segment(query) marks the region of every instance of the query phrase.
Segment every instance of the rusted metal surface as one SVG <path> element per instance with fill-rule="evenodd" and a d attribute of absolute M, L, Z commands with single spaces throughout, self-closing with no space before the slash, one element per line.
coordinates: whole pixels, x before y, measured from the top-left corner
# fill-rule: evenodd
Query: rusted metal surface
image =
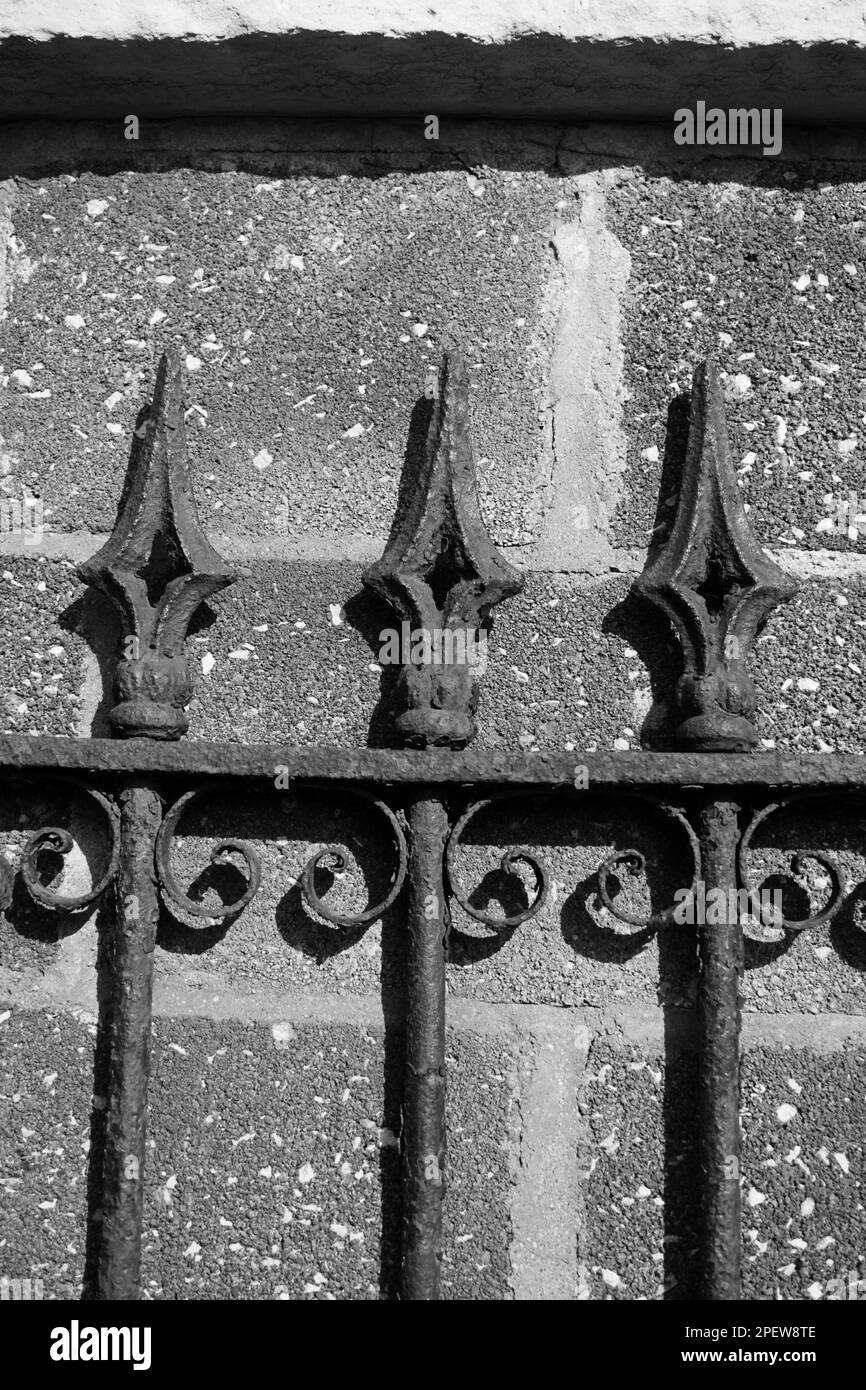
<path fill-rule="evenodd" d="M 759 740 L 752 722 L 756 704 L 755 688 L 744 664 L 760 625 L 776 605 L 793 597 L 798 586 L 761 550 L 745 512 L 727 438 L 720 374 L 715 362 L 709 361 L 695 371 L 686 463 L 673 528 L 658 556 L 654 557 L 634 586 L 637 591 L 663 608 L 676 628 L 684 652 L 684 670 L 677 687 L 679 724 L 673 738 L 673 747 L 709 751 L 734 751 L 754 747 Z"/>
<path fill-rule="evenodd" d="M 471 438 L 468 370 L 460 350 L 445 351 L 438 376 L 424 453 L 418 468 L 409 467 L 403 481 L 405 504 L 398 510 L 383 558 L 365 570 L 364 583 L 386 598 L 412 633 L 426 634 L 430 642 L 461 634 L 464 643 L 451 645 L 464 659 L 439 661 L 423 659 L 402 663 L 399 688 L 406 708 L 396 719 L 396 730 L 405 744 L 414 747 L 462 747 L 474 738 L 478 686 L 466 640 L 481 632 L 493 606 L 522 589 L 523 577 L 496 550 L 481 519 Z"/>
<path fill-rule="evenodd" d="M 40 861 L 43 855 L 67 856 L 74 846 L 73 838 L 65 828 L 52 826 L 39 828 L 29 836 L 20 864 L 20 875 L 32 899 L 41 906 L 51 910 L 72 913 L 86 910 L 102 896 L 114 880 L 118 869 L 120 850 L 120 820 L 117 807 L 97 790 L 83 786 L 77 782 L 63 779 L 66 786 L 86 796 L 100 808 L 108 832 L 109 842 L 106 867 L 89 890 L 73 896 L 65 896 L 42 881 Z"/>
<path fill-rule="evenodd" d="M 673 528 L 659 552 L 649 563 L 634 588 L 666 610 L 680 638 L 685 668 L 677 686 L 678 724 L 672 743 L 707 755 L 753 748 L 759 740 L 752 721 L 756 707 L 755 689 L 745 663 L 757 632 L 775 606 L 793 597 L 797 586 L 763 553 L 746 514 L 730 455 L 719 370 L 711 360 L 695 371 L 686 462 Z M 737 802 L 722 798 L 709 800 L 701 811 L 699 833 L 705 896 L 721 888 L 726 906 L 721 921 L 698 922 L 700 971 L 698 992 L 702 1042 L 700 1065 L 701 1124 L 699 1137 L 703 1223 L 701 1258 L 703 1296 L 710 1301 L 740 1297 L 740 1190 L 739 1063 L 740 1033 L 739 984 L 743 958 L 743 931 L 736 905 L 738 824 Z"/>
<path fill-rule="evenodd" d="M 417 468 L 410 463 L 403 481 L 404 505 L 398 510 L 383 558 L 365 571 L 364 582 L 390 602 L 406 630 L 410 650 L 401 652 L 400 691 L 405 708 L 396 718 L 395 733 L 401 742 L 416 749 L 462 748 L 475 737 L 479 669 L 475 659 L 492 607 L 521 588 L 524 580 L 497 552 L 481 519 L 471 436 L 468 370 L 461 352 L 453 348 L 444 352 L 435 387 L 424 453 Z M 408 927 L 406 1056 L 402 1133 L 404 1182 L 401 1296 L 410 1301 L 439 1299 L 445 1142 L 445 941 L 447 914 L 444 880 L 444 855 L 449 826 L 444 804 L 424 790 L 412 802 L 409 813 L 411 837 Z"/>
<path fill-rule="evenodd" d="M 167 746 L 139 738 L 121 741 L 0 734 L 0 767 L 49 772 L 59 769 L 105 777 L 106 785 L 135 771 L 170 774 L 195 780 L 209 777 L 245 779 L 273 784 L 277 767 L 284 767 L 290 782 L 342 783 L 400 787 L 430 784 L 454 790 L 506 787 L 572 787 L 577 763 L 586 768 L 588 788 L 614 790 L 619 787 L 648 791 L 708 787 L 754 792 L 816 788 L 854 790 L 866 787 L 866 756 L 858 754 L 793 754 L 781 752 L 734 754 L 663 752 L 633 750 L 613 753 L 579 750 L 569 753 L 542 750 L 537 754 L 480 749 L 452 750 L 370 749 L 227 744 L 196 741 Z"/>
<path fill-rule="evenodd" d="M 129 467 L 113 533 L 99 552 L 77 570 L 83 581 L 105 593 L 121 613 L 124 646 L 116 660 L 115 687 L 119 702 L 109 714 L 116 736 L 175 741 L 189 729 L 185 710 L 193 691 L 184 645 L 189 623 L 201 602 L 236 578 L 206 539 L 198 521 L 190 488 L 180 364 L 175 349 L 160 358 L 153 402 L 142 411 L 134 437 Z M 143 768 L 133 762 L 119 796 L 121 808 L 120 858 L 116 881 L 108 1087 L 98 1285 L 101 1299 L 136 1299 L 139 1295 L 142 1201 L 150 1060 L 153 955 L 160 910 L 156 848 L 170 832 L 187 798 L 171 809 L 168 832 L 163 828 L 162 803 L 156 783 L 140 780 Z M 252 896 L 257 865 L 248 857 Z M 187 898 L 183 905 L 198 910 Z"/>
<path fill-rule="evenodd" d="M 24 849 L 19 873 L 32 897 L 44 907 L 84 912 L 114 883 L 107 1129 L 102 1183 L 99 1297 L 138 1298 L 153 956 L 161 903 L 181 916 L 218 921 L 238 916 L 252 900 L 262 878 L 259 857 L 243 840 L 219 839 L 210 862 L 242 865 L 243 885 L 233 903 L 207 907 L 184 891 L 172 867 L 172 845 L 185 815 L 206 798 L 228 808 L 239 791 L 331 791 L 359 803 L 387 828 L 393 850 L 390 883 L 383 899 L 352 915 L 334 909 L 316 886 L 320 871 L 342 872 L 347 862 L 340 844 L 319 846 L 298 880 L 308 910 L 338 927 L 361 928 L 398 904 L 407 879 L 406 1062 L 402 1116 L 403 1208 L 402 1298 L 427 1301 L 441 1297 L 442 1211 L 445 1188 L 445 974 L 450 901 L 493 930 L 515 930 L 539 912 L 548 898 L 548 871 L 526 846 L 503 854 L 500 871 L 522 882 L 527 906 L 501 918 L 475 908 L 459 877 L 462 838 L 505 801 L 558 807 L 576 828 L 592 818 L 592 801 L 612 794 L 635 802 L 689 845 L 683 872 L 693 890 L 754 888 L 749 853 L 773 814 L 824 796 L 863 797 L 866 757 L 755 752 L 755 692 L 745 662 L 760 624 L 795 586 L 761 551 L 743 508 L 728 450 L 718 372 L 710 363 L 696 373 L 687 460 L 673 529 L 634 587 L 668 613 L 682 644 L 685 669 L 677 687 L 676 728 L 669 751 L 515 753 L 465 749 L 475 735 L 479 676 L 465 643 L 451 662 L 423 645 L 400 658 L 398 679 L 403 706 L 395 720 L 393 749 L 300 748 L 182 741 L 192 687 L 183 646 L 197 604 L 235 578 L 202 534 L 191 497 L 184 441 L 180 367 L 175 353 L 161 358 L 153 404 L 142 415 L 114 533 L 79 574 L 110 597 L 123 617 L 123 647 L 117 654 L 115 740 L 0 734 L 0 765 L 11 783 L 19 775 L 69 778 L 96 801 L 108 821 L 107 866 L 87 893 L 65 899 L 46 879 L 52 856 L 68 854 L 73 839 L 58 825 L 36 829 Z M 445 353 L 429 410 L 426 449 L 410 463 L 386 553 L 364 576 L 413 633 L 482 634 L 495 604 L 520 590 L 523 579 L 496 551 L 481 520 L 470 437 L 468 378 L 459 351 Z M 713 1300 L 739 1296 L 739 1001 L 744 927 L 729 904 L 720 923 L 699 924 L 701 1053 L 699 1150 L 704 1218 L 701 1297 Z M 638 931 L 665 930 L 673 917 L 669 907 L 643 919 L 620 908 L 609 886 L 613 874 L 645 872 L 644 855 L 630 847 L 606 857 L 596 873 L 599 900 L 617 922 Z M 847 898 L 847 883 L 833 856 L 813 850 L 790 861 L 795 876 L 810 858 L 828 872 L 832 891 L 816 915 L 801 922 L 776 918 L 781 935 L 829 922 Z M 14 873 L 0 855 L 0 913 L 11 906 Z"/>
<path fill-rule="evenodd" d="M 173 348 L 160 358 L 153 403 L 146 408 L 135 432 L 129 468 L 117 518 L 111 537 L 97 554 L 77 568 L 82 581 L 104 592 L 118 609 L 123 623 L 124 647 L 117 664 L 115 680 L 118 702 L 109 717 L 118 735 L 175 740 L 189 729 L 185 708 L 192 696 L 192 681 L 183 646 L 189 623 L 201 602 L 237 578 L 206 539 L 200 527 L 190 488 L 180 364 L 177 352 Z"/>
<path fill-rule="evenodd" d="M 699 1085 L 699 1157 L 702 1181 L 701 1205 L 702 1239 L 701 1259 L 702 1297 L 708 1300 L 732 1300 L 741 1297 L 739 1058 L 740 1015 L 739 984 L 743 966 L 743 934 L 736 909 L 732 912 L 730 890 L 736 890 L 737 805 L 730 801 L 710 801 L 701 814 L 700 832 L 703 876 L 707 895 L 716 888 L 724 891 L 723 921 L 698 924 L 699 960 L 698 1002 L 701 1034 Z"/>
<path fill-rule="evenodd" d="M 449 819 L 441 801 L 421 795 L 409 811 L 411 839 L 408 904 L 406 1054 L 401 1141 L 403 1172 L 403 1253 L 400 1296 L 408 1301 L 439 1299 L 442 1250 L 442 1207 L 445 1188 L 446 1119 L 445 1114 L 445 977 L 447 908 L 443 878 L 443 859 Z"/>
<path fill-rule="evenodd" d="M 162 816 L 162 801 L 154 788 L 143 783 L 126 788 L 121 794 L 121 849 L 115 896 L 109 1036 L 109 1075 L 102 1189 L 98 1295 L 102 1300 L 131 1300 L 139 1298 L 142 1208 L 145 1162 L 148 1081 L 150 1069 L 153 959 L 159 915 L 159 902 L 154 865 L 154 847 Z"/>

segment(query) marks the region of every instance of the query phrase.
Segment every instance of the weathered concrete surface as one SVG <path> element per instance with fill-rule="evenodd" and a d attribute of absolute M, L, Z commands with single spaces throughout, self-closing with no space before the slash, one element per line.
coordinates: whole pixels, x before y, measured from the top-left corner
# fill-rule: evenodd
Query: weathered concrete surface
<path fill-rule="evenodd" d="M 55 0 L 30 0 L 5 17 L 0 32 L 0 116 L 69 118 L 102 115 L 177 116 L 201 112 L 398 115 L 417 112 L 581 119 L 667 119 L 678 106 L 709 95 L 720 105 L 784 106 L 792 119 L 862 119 L 862 55 L 865 37 L 862 5 L 842 0 L 816 11 L 805 3 L 727 6 L 724 12 L 698 1 L 673 8 L 664 0 L 638 6 L 627 0 L 572 5 L 550 0 L 531 5 L 491 0 L 452 0 L 408 13 L 401 3 L 296 4 L 289 13 L 267 0 L 230 7 L 217 3 L 167 4 L 110 11 L 93 3 L 69 9 Z"/>
<path fill-rule="evenodd" d="M 155 1028 L 145 1203 L 143 1288 L 146 1299 L 366 1299 L 393 1296 L 397 1253 L 400 1037 L 369 1027 L 275 1021 L 272 1026 L 233 1020 L 158 1019 Z M 98 1144 L 104 1071 L 95 1056 L 97 1028 L 95 1013 L 8 1012 L 1 1009 L 0 1104 L 2 1108 L 3 1270 L 7 1277 L 42 1277 L 46 1298 L 77 1298 L 85 1277 L 88 1219 L 87 1178 L 90 1143 Z M 443 1277 L 444 1297 L 467 1300 L 509 1298 L 510 1198 L 517 1133 L 511 1117 L 517 1075 L 507 1031 L 501 1038 L 460 1032 L 449 1039 L 449 1180 Z"/>
<path fill-rule="evenodd" d="M 156 166 L 141 169 L 121 150 L 89 137 L 78 166 L 76 135 L 38 144 L 37 168 L 9 182 L 0 203 L 7 310 L 2 332 L 3 409 L 0 490 L 13 501 L 39 495 L 49 528 L 105 531 L 111 526 L 137 408 L 150 388 L 157 350 L 173 341 L 186 359 L 189 446 L 199 507 L 206 529 L 285 543 L 298 533 L 338 536 L 342 553 L 371 554 L 387 533 L 415 407 L 446 336 L 458 335 L 469 353 L 481 505 L 495 540 L 534 567 L 592 574 L 621 566 L 615 551 L 644 549 L 672 513 L 684 439 L 685 393 L 695 363 L 715 351 L 726 373 L 731 444 L 759 536 L 770 548 L 863 554 L 859 364 L 863 332 L 864 150 L 850 160 L 809 159 L 809 142 L 781 160 L 681 157 L 672 144 L 546 127 L 509 145 L 503 127 L 463 125 L 440 153 L 405 128 L 387 137 L 334 124 L 308 137 L 304 156 L 281 153 L 299 124 L 230 123 L 213 128 L 214 148 L 161 131 Z M 64 158 L 75 172 L 42 172 Z M 37 157 L 22 136 L 19 161 Z"/>
<path fill-rule="evenodd" d="M 14 204 L 6 194 L 8 310 L 2 333 L 4 494 L 17 497 L 38 486 L 48 528 L 108 531 L 113 522 L 137 413 L 152 386 L 158 351 L 174 341 L 185 365 L 187 430 L 198 508 L 205 526 L 256 537 L 300 532 L 388 534 L 403 462 L 427 376 L 448 338 L 458 339 L 468 356 L 474 388 L 473 424 L 482 503 L 499 543 L 526 544 L 538 528 L 535 486 L 547 469 L 540 421 L 551 320 L 557 309 L 542 292 L 553 257 L 549 240 L 561 188 L 544 174 L 455 167 L 450 153 L 447 168 L 426 172 L 359 171 L 359 155 L 341 161 L 341 175 L 289 178 L 236 170 L 88 173 L 17 181 Z"/>
<path fill-rule="evenodd" d="M 349 1012 L 339 1002 L 285 997 L 244 1005 L 236 996 L 222 1012 L 203 1001 L 192 1016 L 164 996 L 157 1019 L 146 1190 L 145 1275 L 147 1298 L 377 1299 L 394 1289 L 400 1021 L 367 997 Z M 687 1298 L 694 1289 L 694 1019 L 683 1011 L 483 1009 L 453 1006 L 448 1048 L 450 1136 L 445 1271 L 445 1297 L 462 1299 Z M 747 1298 L 820 1300 L 831 1295 L 830 1281 L 863 1268 L 863 1021 L 786 1015 L 777 1023 L 747 1022 L 744 1039 L 743 1122 L 744 1260 Z M 11 1277 L 42 1277 L 47 1298 L 76 1298 L 85 1276 L 88 1222 L 87 1177 L 90 1146 L 99 1144 L 103 1069 L 97 1053 L 97 1013 L 82 1007 L 11 1009 L 0 996 L 4 1267 Z M 94 1201 L 88 1213 L 91 1233 L 98 1218 Z"/>
<path fill-rule="evenodd" d="M 828 1054 L 810 1046 L 759 1046 L 746 1051 L 743 1064 L 742 1161 L 744 1298 L 750 1300 L 820 1300 L 833 1294 L 829 1282 L 855 1270 L 863 1278 L 864 1252 L 863 1194 L 864 1184 L 863 1126 L 854 1099 L 863 1093 L 864 1052 L 847 1044 Z M 694 1289 L 696 1236 L 694 1118 L 696 1101 L 694 1052 L 672 1023 L 664 1052 L 624 1045 L 618 1040 L 601 1039 L 590 1051 L 583 1104 L 593 1136 L 587 1150 L 585 1261 L 591 1297 L 607 1299 L 688 1298 Z"/>
<path fill-rule="evenodd" d="M 780 549 L 819 548 L 861 553 L 866 545 L 866 502 L 863 485 L 864 433 L 861 360 L 866 316 L 866 265 L 863 254 L 866 219 L 866 169 L 855 164 L 842 170 L 819 163 L 768 169 L 755 179 L 731 165 L 688 181 L 626 174 L 606 198 L 607 226 L 631 254 L 631 275 L 623 304 L 626 402 L 622 420 L 628 443 L 628 467 L 614 529 L 618 544 L 635 545 L 653 535 L 659 539 L 677 490 L 687 417 L 684 399 L 695 364 L 713 352 L 726 374 L 727 413 L 732 453 L 752 520 L 764 545 Z"/>

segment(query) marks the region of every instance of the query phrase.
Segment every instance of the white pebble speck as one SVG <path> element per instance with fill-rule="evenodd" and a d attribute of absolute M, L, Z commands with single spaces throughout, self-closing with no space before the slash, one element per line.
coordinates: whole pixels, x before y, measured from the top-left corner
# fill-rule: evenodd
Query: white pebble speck
<path fill-rule="evenodd" d="M 819 691 L 819 682 L 811 678 L 798 678 L 797 683 L 798 690 L 805 693 L 813 693 Z"/>
<path fill-rule="evenodd" d="M 809 1217 L 813 1215 L 815 1208 L 815 1202 L 813 1198 L 809 1197 L 804 1200 L 801 1205 L 800 1211 L 801 1217 Z"/>
<path fill-rule="evenodd" d="M 188 354 L 185 359 L 185 364 L 188 371 L 193 372 L 198 371 L 203 364 L 201 359 L 191 354 Z"/>
<path fill-rule="evenodd" d="M 357 438 L 364 434 L 364 427 L 362 423 L 357 423 L 344 432 L 342 438 Z"/>
<path fill-rule="evenodd" d="M 109 205 L 108 201 L 103 199 L 92 199 L 87 201 L 86 207 L 87 213 L 90 217 L 95 217 L 99 216 L 105 212 Z"/>
<path fill-rule="evenodd" d="M 303 1185 L 307 1185 L 315 1179 L 316 1174 L 311 1164 L 307 1162 L 300 1167 L 298 1171 L 298 1181 Z"/>
<path fill-rule="evenodd" d="M 273 461 L 273 456 L 268 450 L 263 448 L 252 460 L 252 465 L 259 470 L 263 470 L 269 467 Z"/>
<path fill-rule="evenodd" d="M 11 372 L 10 378 L 17 388 L 23 390 L 31 388 L 34 384 L 33 379 L 28 372 L 22 369 L 16 369 Z"/>
<path fill-rule="evenodd" d="M 85 326 L 85 319 L 79 314 L 74 314 L 64 316 L 64 323 L 69 329 L 77 330 Z"/>
<path fill-rule="evenodd" d="M 797 1117 L 798 1112 L 796 1107 L 789 1103 L 783 1103 L 778 1106 L 776 1114 L 778 1119 L 781 1123 L 786 1124 L 790 1122 Z"/>
<path fill-rule="evenodd" d="M 214 667 L 216 663 L 216 660 L 212 653 L 208 652 L 202 657 L 201 664 L 203 675 L 208 675 Z"/>
<path fill-rule="evenodd" d="M 296 1035 L 294 1027 L 287 1021 L 281 1021 L 273 1024 L 271 1029 L 273 1041 L 277 1050 L 286 1050 L 294 1039 Z"/>

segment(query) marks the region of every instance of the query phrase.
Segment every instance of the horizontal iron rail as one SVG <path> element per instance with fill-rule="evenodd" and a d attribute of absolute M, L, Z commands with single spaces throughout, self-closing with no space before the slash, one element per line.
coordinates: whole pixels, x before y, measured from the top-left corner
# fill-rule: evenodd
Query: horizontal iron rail
<path fill-rule="evenodd" d="M 577 769 L 586 769 L 584 780 L 589 790 L 714 788 L 818 790 L 866 789 L 866 754 L 645 752 L 637 750 L 612 753 L 582 751 L 529 754 L 477 749 L 468 751 L 371 749 L 228 744 L 203 741 L 164 743 L 144 738 L 79 740 L 62 736 L 0 735 L 0 769 L 91 774 L 165 773 L 182 776 L 231 777 L 273 781 L 279 768 L 292 780 L 371 783 L 381 786 L 394 785 L 558 787 L 574 785 Z"/>

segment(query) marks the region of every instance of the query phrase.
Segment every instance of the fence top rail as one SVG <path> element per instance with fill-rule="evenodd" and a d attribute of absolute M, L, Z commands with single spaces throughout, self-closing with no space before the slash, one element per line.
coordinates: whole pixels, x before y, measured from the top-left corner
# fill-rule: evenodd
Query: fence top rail
<path fill-rule="evenodd" d="M 0 767 L 5 773 L 20 772 L 139 775 L 166 774 L 188 777 L 226 777 L 278 784 L 313 781 L 500 789 L 512 787 L 584 787 L 591 790 L 735 788 L 813 790 L 866 790 L 866 756 L 858 754 L 817 754 L 785 752 L 733 753 L 543 751 L 533 754 L 484 749 L 456 751 L 444 749 L 413 750 L 230 744 L 196 740 L 170 744 L 146 738 L 80 740 L 63 736 L 10 734 L 0 736 Z"/>

